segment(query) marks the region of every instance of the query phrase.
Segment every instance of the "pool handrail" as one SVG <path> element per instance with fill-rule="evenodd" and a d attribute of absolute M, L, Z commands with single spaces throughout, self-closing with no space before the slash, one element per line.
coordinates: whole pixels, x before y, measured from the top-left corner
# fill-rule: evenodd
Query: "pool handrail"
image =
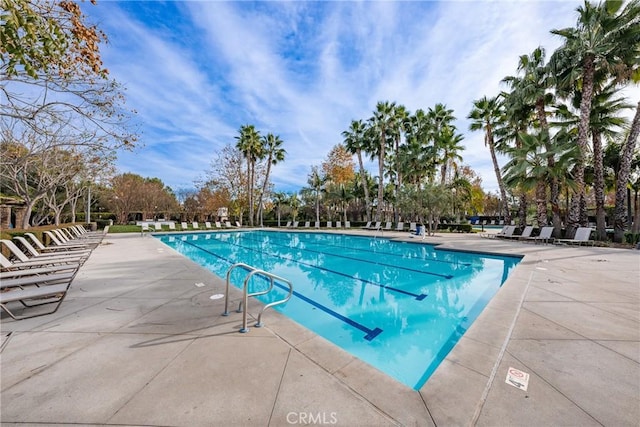
<path fill-rule="evenodd" d="M 228 307 L 229 298 L 230 276 L 233 269 L 240 267 L 249 271 L 243 282 L 243 297 L 239 305 L 237 312 L 243 312 L 243 325 L 239 332 L 244 333 L 248 332 L 248 321 L 247 317 L 248 307 L 248 297 L 263 295 L 268 293 L 273 289 L 275 280 L 278 280 L 287 284 L 289 288 L 288 294 L 284 299 L 272 302 L 264 306 L 260 312 L 255 327 L 262 327 L 263 325 L 261 321 L 262 315 L 268 308 L 285 303 L 290 299 L 293 293 L 293 284 L 288 280 L 263 270 L 261 270 L 244 263 L 236 263 L 229 268 L 226 275 L 225 308 L 223 316 L 229 316 Z M 265 291 L 260 291 L 252 293 L 248 293 L 248 284 L 250 280 L 254 275 L 260 275 L 270 280 L 270 287 Z"/>

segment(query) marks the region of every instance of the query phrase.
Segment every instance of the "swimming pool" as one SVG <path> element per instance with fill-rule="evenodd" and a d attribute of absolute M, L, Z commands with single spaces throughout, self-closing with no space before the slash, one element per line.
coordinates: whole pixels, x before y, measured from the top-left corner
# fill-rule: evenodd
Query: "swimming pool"
<path fill-rule="evenodd" d="M 392 377 L 418 391 L 495 294 L 520 259 L 475 253 L 440 250 L 431 245 L 395 241 L 387 239 L 338 234 L 253 230 L 155 236 L 163 242 L 223 278 L 231 265 L 242 262 L 290 280 L 294 286 L 294 297 L 284 305 L 275 307 L 282 313 Z M 285 287 L 276 283 L 277 291 L 260 298 L 265 303 L 285 297 Z M 234 271 L 231 278 L 233 285 L 241 286 L 247 271 Z M 252 288 L 266 286 L 266 280 L 252 279 Z"/>

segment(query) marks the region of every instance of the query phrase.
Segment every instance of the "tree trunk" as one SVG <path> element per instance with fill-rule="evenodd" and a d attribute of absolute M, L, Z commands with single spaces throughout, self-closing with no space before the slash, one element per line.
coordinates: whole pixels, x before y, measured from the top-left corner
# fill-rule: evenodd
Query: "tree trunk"
<path fill-rule="evenodd" d="M 594 175 L 594 188 L 596 207 L 596 228 L 595 239 L 603 241 L 607 240 L 606 231 L 606 215 L 604 203 L 605 196 L 604 191 L 603 153 L 602 148 L 601 136 L 600 132 L 592 132 Z"/>
<path fill-rule="evenodd" d="M 511 220 L 510 211 L 505 188 L 500 171 L 500 170 L 495 152 L 495 147 L 492 134 L 490 129 L 487 129 L 485 136 L 485 142 L 489 147 L 498 185 L 499 185 L 499 189 L 503 203 L 503 207 L 505 211 L 505 224 L 510 224 Z"/>
<path fill-rule="evenodd" d="M 579 149 L 579 153 L 574 172 L 574 179 L 576 186 L 575 202 L 572 202 L 571 209 L 567 221 L 567 234 L 571 239 L 575 234 L 575 232 L 579 226 L 586 226 L 586 189 L 584 173 L 585 169 L 585 160 L 588 154 L 588 139 L 589 133 L 591 108 L 593 92 L 594 66 L 594 59 L 593 55 L 588 55 L 584 60 L 582 95 L 580 106 L 580 120 L 578 128 L 578 138 L 577 142 Z"/>
<path fill-rule="evenodd" d="M 547 161 L 548 170 L 552 171 L 552 175 L 549 180 L 549 186 L 550 190 L 549 195 L 549 202 L 551 207 L 552 219 L 552 223 L 554 228 L 553 237 L 561 238 L 562 222 L 560 213 L 559 198 L 559 185 L 558 180 L 553 174 L 556 165 L 555 158 L 552 154 L 548 154 Z M 546 117 L 544 98 L 539 98 L 536 103 L 536 112 L 543 134 L 544 142 L 547 153 L 551 153 L 552 149 L 548 123 Z"/>
<path fill-rule="evenodd" d="M 376 212 L 376 221 L 382 221 L 381 215 L 382 213 L 382 207 L 384 195 L 383 177 L 384 171 L 385 149 L 386 139 L 384 131 L 381 133 L 380 144 L 380 150 L 378 162 L 379 164 L 379 179 L 378 196 L 378 200 Z"/>
<path fill-rule="evenodd" d="M 537 217 L 537 221 L 538 227 L 542 228 L 547 225 L 548 221 L 547 214 L 547 203 L 546 184 L 543 180 L 539 180 L 536 189 L 536 201 Z"/>
<path fill-rule="evenodd" d="M 370 198 L 364 166 L 363 167 L 362 153 L 360 149 L 357 150 L 357 155 L 359 163 L 360 171 L 361 181 L 363 188 L 365 200 L 365 208 L 366 220 L 369 221 L 371 220 L 370 209 L 369 211 L 370 203 Z"/>
<path fill-rule="evenodd" d="M 631 218 L 625 219 L 626 214 L 625 209 L 625 205 L 626 189 L 630 174 L 632 158 L 638 141 L 638 136 L 640 133 L 640 100 L 637 105 L 636 112 L 626 141 L 622 152 L 616 185 L 616 191 L 614 215 L 614 242 L 622 243 L 624 239 L 624 234 L 627 223 Z"/>
<path fill-rule="evenodd" d="M 518 226 L 522 228 L 526 226 L 526 221 L 528 206 L 528 201 L 527 196 L 525 192 L 522 192 L 519 198 L 518 222 Z"/>

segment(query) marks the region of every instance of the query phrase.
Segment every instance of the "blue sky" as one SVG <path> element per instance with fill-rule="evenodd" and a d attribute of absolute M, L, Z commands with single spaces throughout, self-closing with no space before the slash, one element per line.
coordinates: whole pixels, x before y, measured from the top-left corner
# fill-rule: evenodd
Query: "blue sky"
<path fill-rule="evenodd" d="M 465 134 L 463 160 L 482 176 L 485 190 L 496 190 L 495 174 L 481 133 L 469 133 L 467 116 L 475 98 L 496 95 L 503 87 L 499 80 L 516 72 L 517 57 L 543 45 L 549 56 L 561 41 L 548 31 L 575 25 L 577 1 L 462 1 L 310 2 L 126 1 L 101 1 L 95 6 L 84 2 L 85 14 L 107 34 L 110 43 L 102 48 L 103 59 L 112 76 L 126 87 L 127 106 L 137 111 L 136 120 L 141 130 L 141 146 L 133 152 L 120 152 L 117 164 L 119 172 L 132 172 L 147 177 L 158 177 L 175 190 L 194 187 L 193 181 L 203 177 L 221 148 L 234 142 L 240 125 L 253 124 L 260 132 L 279 134 L 287 151 L 286 161 L 273 168 L 272 177 L 277 191 L 295 191 L 304 186 L 312 165 L 319 165 L 334 145 L 342 142 L 341 132 L 347 129 L 352 119 L 369 119 L 378 101 L 388 100 L 404 105 L 412 112 L 442 103 L 453 109 L 459 131 Z M 370 171 L 378 170 L 370 163 Z"/>

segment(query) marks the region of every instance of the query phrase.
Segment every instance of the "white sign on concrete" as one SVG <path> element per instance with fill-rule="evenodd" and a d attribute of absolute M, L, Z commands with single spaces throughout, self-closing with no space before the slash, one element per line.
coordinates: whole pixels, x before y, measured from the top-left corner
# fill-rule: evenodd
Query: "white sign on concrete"
<path fill-rule="evenodd" d="M 511 385 L 519 389 L 526 391 L 528 387 L 529 378 L 530 376 L 529 374 L 519 370 L 512 367 L 509 367 L 506 379 L 506 383 Z"/>

